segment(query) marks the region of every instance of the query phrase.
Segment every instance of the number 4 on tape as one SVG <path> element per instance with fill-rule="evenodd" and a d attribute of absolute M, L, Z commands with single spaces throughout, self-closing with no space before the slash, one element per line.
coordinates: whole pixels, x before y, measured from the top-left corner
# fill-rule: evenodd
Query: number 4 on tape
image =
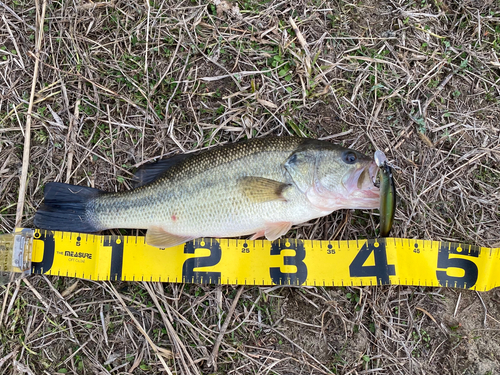
<path fill-rule="evenodd" d="M 376 277 L 379 284 L 386 285 L 384 284 L 390 284 L 389 276 L 396 276 L 395 266 L 388 264 L 386 248 L 385 243 L 371 240 L 363 245 L 349 267 L 349 272 L 351 277 Z M 364 265 L 373 252 L 375 265 Z"/>

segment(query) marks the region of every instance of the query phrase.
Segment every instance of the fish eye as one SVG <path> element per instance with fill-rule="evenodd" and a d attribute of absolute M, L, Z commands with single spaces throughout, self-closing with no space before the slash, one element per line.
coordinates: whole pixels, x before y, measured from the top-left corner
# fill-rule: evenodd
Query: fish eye
<path fill-rule="evenodd" d="M 357 157 L 355 153 L 351 151 L 345 151 L 342 155 L 342 159 L 345 163 L 349 164 L 353 164 L 357 161 Z"/>

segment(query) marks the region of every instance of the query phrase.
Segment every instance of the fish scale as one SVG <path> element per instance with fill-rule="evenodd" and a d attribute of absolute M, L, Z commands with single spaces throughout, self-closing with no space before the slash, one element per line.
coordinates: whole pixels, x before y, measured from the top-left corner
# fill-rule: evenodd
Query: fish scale
<path fill-rule="evenodd" d="M 297 138 L 273 138 L 270 142 L 255 144 L 245 148 L 246 143 L 233 145 L 232 149 L 217 149 L 211 153 L 204 153 L 166 171 L 165 175 L 150 185 L 120 194 L 105 196 L 96 200 L 89 211 L 100 227 L 138 228 L 153 225 L 158 222 L 176 229 L 178 234 L 189 235 L 198 231 L 213 231 L 213 227 L 225 230 L 236 220 L 230 220 L 232 216 L 243 217 L 238 221 L 243 226 L 252 225 L 258 217 L 260 226 L 263 219 L 271 219 L 266 212 L 279 210 L 279 206 L 283 206 L 283 202 L 268 202 L 268 204 L 249 205 L 237 182 L 239 178 L 249 175 L 262 177 L 284 182 L 286 178 L 282 164 L 275 161 L 280 159 L 283 163 L 297 145 Z M 142 207 L 140 212 L 135 212 L 134 201 L 142 197 L 149 198 Z M 131 209 L 127 210 L 123 208 L 125 202 L 129 202 Z M 171 217 L 175 212 L 179 218 L 174 222 Z M 227 165 L 230 165 L 231 173 L 227 173 Z M 159 210 L 158 204 L 159 201 L 164 202 Z"/>

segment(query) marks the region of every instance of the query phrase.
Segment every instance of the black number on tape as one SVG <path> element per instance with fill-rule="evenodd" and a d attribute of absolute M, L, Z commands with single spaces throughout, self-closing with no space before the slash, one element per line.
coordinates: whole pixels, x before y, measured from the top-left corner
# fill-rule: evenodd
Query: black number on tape
<path fill-rule="evenodd" d="M 244 243 L 243 245 L 243 249 L 240 251 L 243 253 L 250 253 L 250 249 L 248 248 L 248 244 Z"/>
<path fill-rule="evenodd" d="M 32 273 L 39 274 L 45 273 L 49 271 L 53 265 L 55 253 L 55 241 L 53 233 L 45 230 L 39 230 L 35 235 L 35 241 L 43 241 L 44 245 L 43 250 L 43 259 L 39 262 L 32 262 Z"/>
<path fill-rule="evenodd" d="M 299 240 L 290 241 L 284 240 L 277 240 L 272 243 L 271 250 L 271 255 L 280 255 L 282 250 L 295 250 L 295 256 L 284 256 L 283 259 L 284 266 L 289 265 L 296 266 L 297 270 L 293 273 L 289 272 L 282 272 L 280 267 L 270 267 L 270 275 L 274 283 L 280 285 L 301 285 L 306 281 L 308 272 L 306 264 L 303 261 L 306 254 L 303 241 Z"/>
<path fill-rule="evenodd" d="M 335 248 L 334 250 L 333 247 L 331 244 L 328 244 L 327 249 L 327 254 L 331 255 L 336 254 Z"/>
<path fill-rule="evenodd" d="M 185 254 L 195 254 L 195 250 L 201 248 L 210 250 L 210 256 L 188 258 L 184 263 L 182 270 L 182 274 L 184 282 L 203 283 L 216 283 L 220 282 L 221 272 L 194 271 L 195 268 L 216 266 L 220 262 L 222 253 L 220 245 L 216 240 L 210 239 L 205 240 L 203 239 L 196 239 L 185 244 L 184 251 Z"/>
<path fill-rule="evenodd" d="M 457 255 L 467 256 L 475 258 L 479 257 L 479 248 L 471 246 L 470 249 L 465 249 L 459 244 L 443 242 L 439 249 L 436 275 L 441 285 L 446 286 L 460 288 L 471 288 L 476 284 L 478 277 L 478 266 L 471 260 L 452 256 Z M 448 272 L 451 268 L 460 269 L 464 272 L 464 276 L 449 276 Z"/>
<path fill-rule="evenodd" d="M 123 263 L 124 241 L 124 236 L 105 236 L 103 242 L 103 246 L 107 247 L 111 247 L 111 253 L 110 276 L 110 280 L 121 280 L 122 274 Z"/>
<path fill-rule="evenodd" d="M 361 248 L 349 267 L 350 277 L 376 277 L 378 285 L 390 284 L 390 280 L 389 276 L 395 276 L 395 265 L 388 265 L 385 242 L 380 240 L 368 240 Z M 365 266 L 364 264 L 373 252 L 375 265 Z"/>

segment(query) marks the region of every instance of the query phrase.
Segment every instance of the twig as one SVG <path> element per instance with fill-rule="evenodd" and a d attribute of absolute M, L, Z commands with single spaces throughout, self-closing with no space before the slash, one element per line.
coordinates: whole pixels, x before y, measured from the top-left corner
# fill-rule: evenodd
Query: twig
<path fill-rule="evenodd" d="M 483 327 L 486 327 L 488 313 L 487 308 L 479 292 L 476 289 L 476 293 L 479 299 L 480 300 L 484 310 L 484 314 Z"/>
<path fill-rule="evenodd" d="M 30 99 L 27 114 L 23 154 L 23 161 L 20 182 L 15 224 L 16 228 L 20 227 L 22 219 L 24 206 L 28 168 L 30 161 L 30 136 L 32 117 L 32 113 L 36 87 L 38 79 L 40 53 L 44 32 L 44 23 L 47 0 L 43 1 L 41 16 L 38 20 L 38 27 L 36 51 L 35 52 L 36 57 L 34 70 L 31 89 Z M 38 1 L 36 1 L 37 7 L 38 9 Z"/>
<path fill-rule="evenodd" d="M 109 127 L 110 144 L 111 150 L 112 160 L 114 161 L 116 160 L 115 155 L 114 146 L 113 133 L 113 129 L 111 125 L 111 118 L 112 120 L 110 109 L 108 104 L 107 107 L 107 113 L 109 121 L 108 123 Z M 116 163 L 113 163 L 113 174 L 115 177 L 117 176 Z"/>
<path fill-rule="evenodd" d="M 0 359 L 0 367 L 2 367 L 7 361 L 10 358 L 17 355 L 17 350 L 15 351 L 13 351 L 10 353 L 1 358 Z"/>
<path fill-rule="evenodd" d="M 55 313 L 51 311 L 51 307 L 49 303 L 46 300 L 32 285 L 27 278 L 23 279 L 22 280 L 28 287 L 31 291 L 45 307 L 47 311 L 52 313 L 52 315 L 55 315 Z M 62 314 L 63 312 L 59 307 L 55 306 L 52 307 L 56 310 L 57 314 Z"/>
<path fill-rule="evenodd" d="M 105 2 L 96 2 L 90 1 L 87 3 L 82 4 L 77 6 L 77 10 L 87 11 L 88 10 L 93 10 L 93 9 L 109 7 L 114 8 L 116 4 L 115 5 L 115 0 L 111 0 L 113 1 Z"/>
<path fill-rule="evenodd" d="M 78 86 L 77 99 L 75 103 L 73 116 L 71 117 L 67 135 L 66 139 L 68 152 L 67 166 L 66 175 L 66 183 L 69 183 L 70 181 L 74 151 L 76 142 L 76 138 L 75 123 L 77 123 L 79 118 L 79 111 L 81 100 L 82 81 L 79 79 Z"/>
<path fill-rule="evenodd" d="M 21 22 L 27 27 L 36 32 L 36 28 L 26 23 L 26 21 L 24 20 L 14 12 L 11 8 L 1 1 L 0 0 L 0 5 L 12 15 L 19 21 Z"/>
<path fill-rule="evenodd" d="M 453 317 L 456 317 L 458 309 L 461 299 L 461 292 L 460 292 L 458 297 L 456 305 L 454 310 Z"/>
<path fill-rule="evenodd" d="M 180 356 L 180 358 L 185 367 L 186 373 L 196 374 L 200 375 L 200 373 L 194 362 L 182 341 L 179 337 L 177 333 L 171 323 L 172 318 L 168 319 L 163 308 L 161 306 L 156 295 L 153 290 L 147 282 L 143 282 L 142 284 L 148 292 L 156 306 L 159 312 L 166 327 L 170 337 L 174 345 L 178 351 L 187 357 L 193 370 L 191 371 L 185 362 L 183 356 Z M 164 306 L 167 308 L 167 305 Z"/>
<path fill-rule="evenodd" d="M 0 324 L 2 323 L 4 315 L 4 312 L 6 312 L 7 317 L 15 301 L 20 288 L 20 285 L 21 279 L 17 279 L 15 283 L 16 287 L 12 295 L 9 292 L 5 293 L 2 308 L 2 310 L 0 314 Z M 6 311 L 5 308 L 8 296 L 11 296 L 11 300 Z M 9 283 L 6 287 L 10 287 L 11 283 Z"/>
<path fill-rule="evenodd" d="M 148 74 L 148 64 L 149 46 L 149 42 L 150 24 L 151 10 L 151 6 L 149 1 L 146 1 L 147 14 L 146 25 L 146 35 L 145 48 L 144 73 L 147 78 Z M 147 99 L 149 100 L 149 95 Z"/>
<path fill-rule="evenodd" d="M 79 317 L 78 315 L 71 306 L 66 300 L 53 285 L 51 281 L 48 279 L 46 275 L 43 275 L 43 277 L 46 282 L 50 288 L 53 292 L 67 308 L 70 313 L 77 318 Z"/>
<path fill-rule="evenodd" d="M 303 35 L 300 31 L 298 27 L 292 17 L 289 17 L 289 21 L 296 35 L 299 42 L 304 50 L 306 54 L 306 55 L 310 56 L 310 52 L 308 46 L 308 44 Z"/>
<path fill-rule="evenodd" d="M 13 366 L 17 371 L 15 372 L 18 372 L 30 375 L 35 375 L 33 371 L 26 365 L 16 360 L 13 361 Z"/>
<path fill-rule="evenodd" d="M 434 91 L 432 96 L 426 101 L 422 107 L 422 115 L 424 119 L 427 117 L 427 109 L 431 103 L 440 93 L 453 76 L 453 75 L 457 73 L 457 70 L 454 70 L 454 71 L 447 75 L 439 85 Z"/>
<path fill-rule="evenodd" d="M 200 77 L 199 79 L 204 81 L 209 82 L 220 80 L 227 78 L 233 78 L 240 79 L 244 77 L 249 76 L 267 73 L 278 70 L 280 68 L 286 65 L 286 63 L 284 63 L 274 68 L 265 70 L 255 71 L 242 71 L 223 75 L 208 77 Z"/>
<path fill-rule="evenodd" d="M 227 329 L 240 297 L 244 289 L 243 284 L 239 289 L 234 299 L 229 311 L 218 336 L 215 343 L 211 356 L 209 360 L 208 366 L 213 366 L 215 371 L 217 371 L 217 364 L 216 362 L 220 345 L 222 341 L 224 335 Z"/>
<path fill-rule="evenodd" d="M 105 323 L 104 310 L 104 306 L 102 303 L 100 306 L 100 312 L 101 323 L 103 331 L 103 335 L 107 346 L 109 346 L 109 342 L 107 332 L 106 324 Z"/>
<path fill-rule="evenodd" d="M 7 30 L 11 38 L 20 60 L 21 66 L 23 69 L 24 71 L 25 69 L 25 67 L 24 62 L 22 58 L 21 52 L 19 48 L 15 38 L 4 15 L 2 15 L 2 19 L 4 22 Z"/>
<path fill-rule="evenodd" d="M 155 353 L 162 364 L 166 372 L 170 375 L 173 375 L 165 361 L 164 357 L 168 358 L 172 358 L 172 352 L 166 349 L 160 347 L 155 344 L 141 325 L 140 323 L 131 312 L 121 296 L 115 288 L 112 283 L 108 283 L 109 287 L 115 296 L 119 301 L 126 312 L 134 323 L 136 327 L 141 333 L 147 341 Z"/>

